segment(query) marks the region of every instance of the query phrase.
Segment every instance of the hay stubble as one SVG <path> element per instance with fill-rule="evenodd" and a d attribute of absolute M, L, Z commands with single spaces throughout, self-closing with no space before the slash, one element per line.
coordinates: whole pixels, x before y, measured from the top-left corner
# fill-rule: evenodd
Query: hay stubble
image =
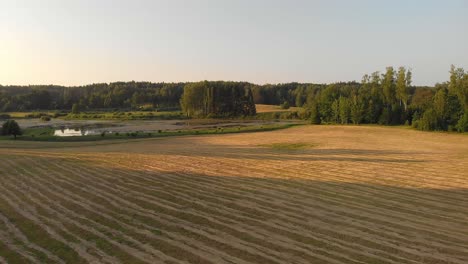
<path fill-rule="evenodd" d="M 30 142 L 35 148 L 0 148 L 0 262 L 14 263 L 71 262 L 228 263 L 467 263 L 468 256 L 468 137 L 461 135 L 419 132 L 405 129 L 374 127 L 306 126 L 279 131 L 247 134 L 170 138 L 127 142 L 120 144 L 81 145 L 67 144 L 66 148 L 50 148 L 50 144 Z"/>

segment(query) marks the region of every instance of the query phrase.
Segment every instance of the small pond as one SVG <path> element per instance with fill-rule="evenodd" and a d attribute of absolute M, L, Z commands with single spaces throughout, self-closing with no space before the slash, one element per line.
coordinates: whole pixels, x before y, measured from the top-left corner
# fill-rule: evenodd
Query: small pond
<path fill-rule="evenodd" d="M 99 134 L 99 132 L 87 129 L 83 129 L 75 128 L 74 129 L 70 128 L 66 128 L 62 129 L 58 129 L 54 131 L 54 136 L 59 136 L 63 137 L 72 136 L 80 136 L 95 135 Z"/>

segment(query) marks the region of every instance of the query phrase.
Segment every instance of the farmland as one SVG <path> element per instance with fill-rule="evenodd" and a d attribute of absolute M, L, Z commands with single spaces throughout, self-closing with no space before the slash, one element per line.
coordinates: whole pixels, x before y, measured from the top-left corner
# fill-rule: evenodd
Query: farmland
<path fill-rule="evenodd" d="M 91 262 L 114 263 L 431 263 L 468 263 L 468 136 L 464 134 L 432 133 L 397 127 L 359 126 L 311 126 L 307 125 L 282 130 L 243 134 L 208 135 L 93 142 L 54 142 L 0 141 L 0 263 L 84 263 Z"/>

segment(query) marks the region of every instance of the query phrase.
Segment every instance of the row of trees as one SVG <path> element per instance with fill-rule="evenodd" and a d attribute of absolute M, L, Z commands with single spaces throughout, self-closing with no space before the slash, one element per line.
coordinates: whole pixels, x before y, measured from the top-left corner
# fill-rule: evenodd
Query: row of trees
<path fill-rule="evenodd" d="M 454 131 L 456 130 L 462 132 L 468 131 L 468 72 L 465 72 L 464 69 L 452 66 L 450 72 L 450 78 L 449 82 L 437 85 L 435 89 L 435 93 L 430 104 L 428 104 L 426 108 L 416 114 L 413 119 L 414 121 L 414 126 L 422 130 L 443 130 Z"/>
<path fill-rule="evenodd" d="M 412 112 L 408 107 L 411 96 L 416 92 L 415 88 L 411 86 L 412 78 L 412 72 L 402 66 L 396 72 L 393 67 L 388 67 L 384 73 L 375 72 L 370 75 L 365 75 L 361 83 L 335 84 L 329 85 L 322 89 L 316 91 L 307 102 L 311 117 L 313 123 L 337 123 L 346 124 L 351 122 L 356 124 L 363 123 L 375 123 L 387 125 L 393 125 L 405 123 Z M 419 91 L 426 88 L 418 88 Z"/>
<path fill-rule="evenodd" d="M 246 116 L 256 115 L 256 111 L 255 104 L 253 100 L 251 85 L 249 83 L 237 82 L 221 82 L 223 81 L 213 82 L 204 81 L 202 82 L 187 84 L 184 88 L 184 92 L 180 102 L 182 110 L 186 113 L 188 117 L 223 117 Z"/>
<path fill-rule="evenodd" d="M 78 105 L 80 109 L 127 108 L 137 108 L 144 105 L 156 108 L 165 108 L 178 107 L 185 83 L 170 83 L 130 82 L 117 82 L 108 84 L 96 84 L 74 87 L 52 86 L 0 86 L 0 111 L 20 111 L 54 109 L 71 109 L 74 104 Z"/>
<path fill-rule="evenodd" d="M 142 106 L 149 106 L 155 108 L 167 108 L 178 107 L 185 86 L 193 83 L 161 83 L 139 82 L 117 82 L 108 84 L 95 84 L 83 86 L 69 87 L 49 85 L 27 86 L 0 86 L 0 112 L 42 110 L 70 110 L 75 103 L 80 110 L 123 108 L 138 108 Z M 306 106 L 311 100 L 316 91 L 324 89 L 328 86 L 324 84 L 307 84 L 295 83 L 258 85 L 242 82 L 242 85 L 250 87 L 255 104 L 270 104 L 277 105 L 286 103 L 291 106 Z M 335 86 L 346 88 L 360 86 L 356 81 L 348 83 L 336 83 Z"/>
<path fill-rule="evenodd" d="M 363 123 L 389 125 L 408 124 L 422 130 L 429 130 L 468 131 L 468 74 L 463 69 L 452 66 L 450 73 L 450 81 L 437 85 L 433 88 L 429 87 L 412 87 L 412 71 L 401 66 L 397 71 L 392 67 L 388 67 L 384 73 L 376 72 L 364 76 L 360 84 L 349 83 L 345 84 L 332 84 L 309 93 L 306 102 L 306 107 L 312 123 L 338 123 L 343 124 L 352 123 L 356 124 Z"/>
<path fill-rule="evenodd" d="M 412 73 L 410 69 L 388 67 L 383 73 L 377 72 L 364 76 L 361 82 L 344 82 L 329 84 L 305 84 L 297 83 L 256 85 L 244 82 L 217 82 L 175 83 L 123 82 L 107 84 L 96 84 L 80 87 L 44 86 L 0 86 L 0 111 L 17 111 L 47 109 L 70 109 L 74 106 L 75 111 L 102 108 L 136 108 L 146 105 L 157 108 L 166 107 L 180 107 L 190 116 L 232 116 L 251 115 L 256 112 L 254 104 L 269 104 L 305 107 L 306 111 L 300 117 L 311 119 L 313 123 L 338 123 L 342 124 L 353 123 L 357 124 L 362 123 L 390 125 L 409 124 L 421 130 L 448 130 L 468 131 L 468 75 L 463 69 L 452 66 L 449 81 L 432 87 L 417 87 L 412 85 Z"/>

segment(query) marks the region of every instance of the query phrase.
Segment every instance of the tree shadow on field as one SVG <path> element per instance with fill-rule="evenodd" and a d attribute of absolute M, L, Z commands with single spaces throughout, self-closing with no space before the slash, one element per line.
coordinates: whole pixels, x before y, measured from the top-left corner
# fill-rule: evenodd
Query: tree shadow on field
<path fill-rule="evenodd" d="M 251 243 L 255 255 L 258 246 L 278 252 L 286 251 L 286 242 L 305 248 L 309 247 L 308 252 L 327 251 L 332 255 L 345 254 L 352 258 L 359 256 L 364 263 L 382 263 L 382 259 L 393 257 L 428 263 L 450 263 L 449 258 L 468 262 L 468 253 L 462 249 L 468 242 L 468 233 L 459 234 L 456 230 L 468 230 L 468 189 L 437 189 L 400 187 L 370 183 L 346 182 L 346 178 L 334 181 L 324 181 L 301 179 L 261 178 L 217 175 L 213 176 L 176 171 L 154 173 L 137 169 L 134 180 L 143 179 L 148 180 L 140 183 L 146 188 L 138 188 L 143 194 L 152 196 L 159 202 L 169 202 L 178 209 L 166 213 L 180 217 L 181 229 L 185 225 L 182 221 L 188 221 L 199 230 L 209 230 L 226 245 L 218 247 L 229 252 L 230 241 L 223 239 L 227 234 L 239 238 L 245 243 Z M 383 252 L 383 258 L 374 257 L 355 251 L 351 253 L 335 244 L 336 239 L 346 245 L 356 245 Z M 319 261 L 314 256 L 300 255 L 311 263 Z M 262 263 L 275 263 L 259 257 L 253 262 Z M 130 193 L 124 194 L 124 198 L 139 194 L 137 189 L 134 194 Z M 202 236 L 195 238 L 201 242 L 209 238 Z M 288 257 L 284 257 L 279 263 L 288 262 Z M 131 186 L 136 186 L 130 182 L 126 182 Z M 259 233 L 264 238 L 259 239 Z"/>
<path fill-rule="evenodd" d="M 416 163 L 429 161 L 421 155 L 425 154 L 420 152 L 397 151 L 393 150 L 351 149 L 315 149 L 311 148 L 294 150 L 282 150 L 265 147 L 253 147 L 231 146 L 208 144 L 210 145 L 197 147 L 195 151 L 190 152 L 189 156 L 198 156 L 217 157 L 243 159 L 274 160 L 282 160 L 287 161 L 291 160 L 298 161 L 321 161 L 354 162 L 374 162 L 397 163 Z M 186 151 L 182 151 L 177 155 L 185 155 Z M 171 153 L 176 154 L 176 152 Z"/>
<path fill-rule="evenodd" d="M 42 202 L 30 203 L 34 207 L 47 206 L 67 208 L 66 214 L 73 212 L 79 215 L 77 221 L 90 223 L 88 227 L 99 232 L 108 227 L 112 229 L 102 239 L 135 246 L 137 242 L 180 261 L 194 263 L 217 262 L 207 254 L 203 254 L 201 248 L 220 257 L 232 256 L 251 263 L 288 263 L 292 260 L 298 263 L 337 262 L 349 259 L 358 259 L 360 263 L 412 262 L 417 263 L 467 263 L 468 223 L 468 189 L 463 188 L 451 189 L 444 187 L 444 181 L 438 180 L 441 189 L 392 186 L 377 178 L 371 183 L 364 177 L 359 182 L 353 177 L 335 173 L 326 180 L 275 177 L 268 174 L 268 168 L 263 169 L 264 178 L 249 176 L 249 170 L 244 168 L 245 176 L 234 176 L 222 171 L 218 173 L 211 169 L 213 175 L 189 173 L 180 167 L 162 166 L 164 170 L 149 170 L 143 166 L 126 168 L 89 162 L 79 162 L 59 157 L 34 156 L 30 169 L 21 173 L 11 170 L 0 170 L 1 186 L 9 186 L 10 191 L 0 197 L 0 205 L 11 192 L 23 191 L 17 200 L 39 198 Z M 61 214 L 53 214 L 54 221 L 69 224 Z M 35 217 L 50 217 L 39 210 L 30 212 Z M 363 157 L 373 157 L 375 153 L 359 150 Z M 437 181 L 437 175 L 428 174 L 425 180 Z M 418 180 L 407 177 L 408 184 L 418 185 Z M 50 231 L 56 231 L 63 227 L 50 224 Z M 58 199 L 42 199 L 44 194 Z M 111 247 L 116 251 L 122 251 L 122 247 Z M 86 247 L 81 240 L 76 245 Z M 340 150 L 326 150 L 325 154 Z M 11 162 L 22 161 L 19 157 Z M 131 244 L 127 236 L 133 239 Z"/>

